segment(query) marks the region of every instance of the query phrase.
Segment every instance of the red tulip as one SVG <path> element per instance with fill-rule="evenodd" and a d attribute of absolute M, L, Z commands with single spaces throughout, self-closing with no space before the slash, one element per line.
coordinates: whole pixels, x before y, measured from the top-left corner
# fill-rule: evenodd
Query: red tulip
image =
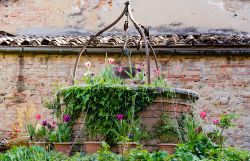
<path fill-rule="evenodd" d="M 41 115 L 40 114 L 36 114 L 36 119 L 39 120 L 41 119 Z"/>
<path fill-rule="evenodd" d="M 207 115 L 207 113 L 203 111 L 204 112 L 200 112 L 200 117 L 203 119 L 205 119 Z"/>
<path fill-rule="evenodd" d="M 19 131 L 20 133 L 20 129 L 17 128 L 13 130 L 18 133 Z"/>

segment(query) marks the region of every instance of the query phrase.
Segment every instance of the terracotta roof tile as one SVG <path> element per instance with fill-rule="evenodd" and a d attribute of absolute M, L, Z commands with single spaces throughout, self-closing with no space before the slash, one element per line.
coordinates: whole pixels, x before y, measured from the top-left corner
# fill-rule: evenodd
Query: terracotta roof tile
<path fill-rule="evenodd" d="M 153 46 L 168 47 L 197 46 L 226 45 L 234 45 L 232 46 L 239 45 L 250 46 L 250 36 L 242 35 L 178 35 L 175 34 L 171 35 L 165 35 L 151 36 L 149 39 L 149 43 Z M 48 46 L 52 47 L 56 46 L 65 47 L 80 47 L 86 43 L 90 38 L 89 36 L 67 36 L 47 37 L 49 36 L 44 37 L 28 36 L 10 36 L 6 35 L 0 35 L 0 46 Z M 122 46 L 125 42 L 125 36 L 99 36 L 95 38 L 91 44 L 91 46 L 96 47 L 111 47 Z M 127 39 L 127 45 L 132 47 L 136 47 L 138 48 L 144 44 L 140 36 L 129 36 Z"/>

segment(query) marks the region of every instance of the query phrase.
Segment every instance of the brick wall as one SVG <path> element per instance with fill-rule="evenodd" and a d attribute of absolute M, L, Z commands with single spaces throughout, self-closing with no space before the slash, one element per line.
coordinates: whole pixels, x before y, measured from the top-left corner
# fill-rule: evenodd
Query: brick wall
<path fill-rule="evenodd" d="M 236 127 L 228 131 L 228 136 L 230 136 L 228 140 L 230 145 L 237 146 L 250 150 L 250 136 L 248 132 L 250 131 L 250 119 L 248 115 L 250 111 L 250 56 L 218 56 L 186 55 L 159 55 L 158 57 L 164 75 L 167 76 L 168 83 L 174 87 L 192 89 L 199 93 L 201 97 L 197 102 L 195 106 L 198 112 L 205 109 L 209 114 L 209 120 L 215 118 L 222 112 L 230 112 L 238 114 L 240 117 L 236 123 Z M 12 131 L 11 127 L 16 120 L 17 114 L 17 110 L 23 107 L 29 107 L 36 110 L 45 115 L 49 112 L 41 106 L 41 98 L 50 94 L 53 88 L 60 84 L 65 85 L 69 84 L 72 71 L 75 61 L 75 55 L 47 54 L 6 54 L 0 53 L 0 116 L 1 120 L 0 125 L 0 138 L 7 137 L 8 131 Z M 90 55 L 87 57 L 83 56 L 78 68 L 78 76 L 83 75 L 84 62 L 88 60 L 93 62 L 93 72 L 95 73 L 101 70 L 104 64 L 104 55 Z M 132 59 L 136 64 L 140 64 L 145 60 L 144 56 L 136 55 Z M 117 55 L 109 55 L 116 59 L 116 63 L 126 63 L 126 58 L 121 58 Z M 153 62 L 151 67 L 154 67 Z"/>

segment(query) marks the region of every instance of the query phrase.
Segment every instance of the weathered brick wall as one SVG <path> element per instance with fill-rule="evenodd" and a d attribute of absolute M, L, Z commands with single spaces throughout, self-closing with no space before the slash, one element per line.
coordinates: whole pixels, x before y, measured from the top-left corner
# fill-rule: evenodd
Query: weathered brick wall
<path fill-rule="evenodd" d="M 215 118 L 223 112 L 230 112 L 238 114 L 240 117 L 235 124 L 237 128 L 233 128 L 228 132 L 230 145 L 239 146 L 245 149 L 250 149 L 250 118 L 248 117 L 250 105 L 250 56 L 203 56 L 181 55 L 177 56 L 169 55 L 159 55 L 159 61 L 164 75 L 167 76 L 168 83 L 174 87 L 192 89 L 199 93 L 201 97 L 196 104 L 197 111 L 206 110 L 209 114 L 209 119 Z M 0 116 L 1 120 L 0 125 L 0 138 L 7 137 L 8 133 L 11 129 L 11 125 L 16 121 L 17 109 L 24 107 L 31 107 L 39 110 L 40 113 L 48 113 L 46 109 L 42 108 L 41 102 L 41 98 L 49 94 L 56 85 L 61 84 L 66 85 L 70 83 L 73 68 L 75 61 L 75 55 L 45 54 L 6 54 L 0 53 Z M 78 77 L 84 74 L 84 62 L 88 60 L 93 62 L 93 72 L 95 73 L 101 70 L 104 64 L 104 55 L 90 55 L 86 57 L 83 56 L 78 68 Z M 138 64 L 144 62 L 144 56 L 136 55 L 131 59 Z M 127 63 L 125 58 L 120 59 L 118 55 L 111 55 L 116 59 L 116 63 L 122 62 Z M 151 67 L 154 67 L 153 62 Z"/>

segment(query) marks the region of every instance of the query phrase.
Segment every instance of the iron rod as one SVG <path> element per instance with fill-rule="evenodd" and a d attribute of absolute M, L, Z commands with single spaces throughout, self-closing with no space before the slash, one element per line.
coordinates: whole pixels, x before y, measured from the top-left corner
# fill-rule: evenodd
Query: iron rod
<path fill-rule="evenodd" d="M 150 80 L 150 59 L 148 45 L 146 37 L 140 26 L 135 20 L 132 14 L 132 11 L 129 5 L 128 8 L 128 14 L 130 18 L 130 19 L 133 23 L 134 25 L 137 29 L 143 38 L 145 47 L 146 54 L 147 68 L 147 79 L 149 85 L 151 81 Z"/>
<path fill-rule="evenodd" d="M 73 73 L 73 78 L 72 83 L 74 86 L 76 73 L 78 63 L 79 63 L 81 55 L 85 52 L 85 50 L 91 43 L 93 39 L 101 34 L 112 27 L 113 26 L 119 22 L 119 21 L 124 15 L 128 10 L 128 5 L 126 5 L 123 11 L 119 17 L 112 23 L 103 29 L 92 36 L 90 38 L 82 48 L 80 52 L 79 53 L 74 66 Z"/>
<path fill-rule="evenodd" d="M 155 52 L 152 46 L 147 39 L 147 42 L 150 48 L 152 53 L 153 53 L 156 67 L 157 70 L 159 70 L 158 62 L 157 61 L 157 57 Z"/>

